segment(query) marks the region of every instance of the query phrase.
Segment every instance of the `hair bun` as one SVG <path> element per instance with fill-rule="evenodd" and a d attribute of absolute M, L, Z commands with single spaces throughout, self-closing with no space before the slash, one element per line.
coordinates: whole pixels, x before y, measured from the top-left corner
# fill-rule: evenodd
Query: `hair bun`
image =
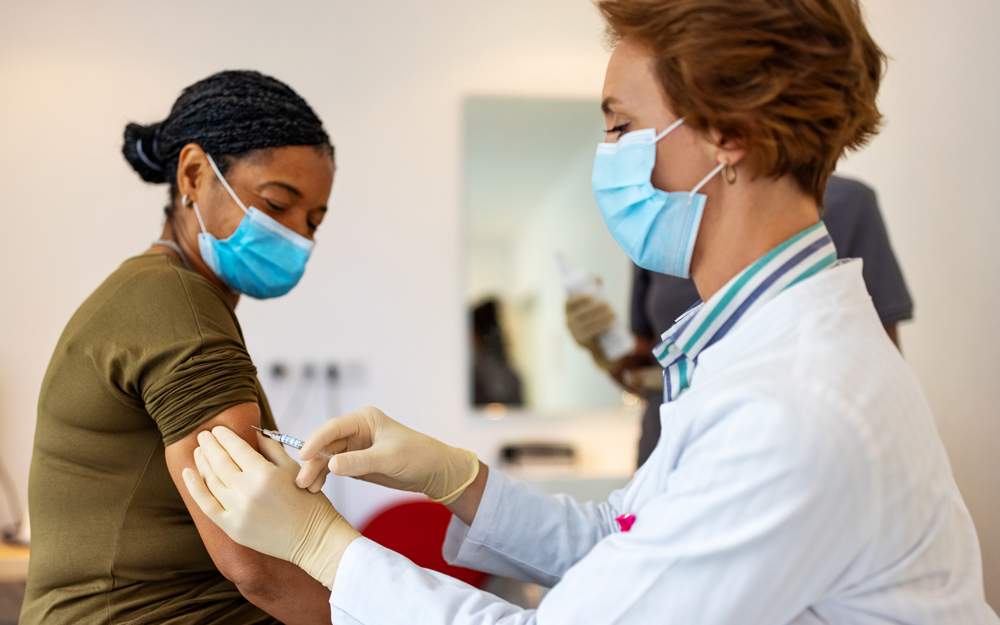
<path fill-rule="evenodd" d="M 145 126 L 139 124 L 129 123 L 125 129 L 122 153 L 128 162 L 144 181 L 152 183 L 164 183 L 168 181 L 165 163 L 159 151 L 158 138 L 160 124 Z"/>

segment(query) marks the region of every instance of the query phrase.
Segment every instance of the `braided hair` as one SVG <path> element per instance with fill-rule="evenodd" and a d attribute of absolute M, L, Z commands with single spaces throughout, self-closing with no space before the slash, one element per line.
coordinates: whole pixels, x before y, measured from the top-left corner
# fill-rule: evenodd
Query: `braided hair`
<path fill-rule="evenodd" d="M 315 146 L 328 151 L 333 157 L 333 148 L 320 120 L 304 99 L 282 82 L 255 71 L 222 71 L 187 87 L 174 104 L 167 119 L 150 125 L 128 124 L 124 133 L 123 156 L 144 181 L 157 184 L 170 183 L 170 201 L 166 209 L 167 217 L 171 215 L 178 194 L 177 177 L 178 157 L 184 146 L 194 143 L 213 156 L 223 173 L 238 159 L 256 150 L 287 146 Z"/>

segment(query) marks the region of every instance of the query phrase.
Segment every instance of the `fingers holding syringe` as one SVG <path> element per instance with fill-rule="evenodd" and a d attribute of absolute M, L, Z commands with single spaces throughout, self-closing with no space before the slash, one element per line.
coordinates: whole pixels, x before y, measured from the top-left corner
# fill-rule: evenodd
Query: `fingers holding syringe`
<path fill-rule="evenodd" d="M 335 454 L 345 450 L 351 439 L 364 439 L 369 445 L 371 437 L 369 424 L 362 414 L 365 409 L 331 419 L 321 426 L 308 437 L 299 453 L 300 460 L 310 460 L 320 451 Z"/>
<path fill-rule="evenodd" d="M 386 445 L 376 444 L 371 447 L 364 449 L 348 451 L 334 455 L 329 462 L 329 469 L 332 474 L 339 476 L 356 478 L 394 488 L 401 488 L 392 481 L 395 473 L 387 458 L 392 453 Z"/>
<path fill-rule="evenodd" d="M 364 410 L 334 418 L 325 423 L 308 437 L 299 453 L 303 465 L 296 479 L 296 486 L 316 492 L 322 485 L 332 466 L 325 457 L 316 455 L 322 451 L 335 456 L 347 450 L 353 439 L 355 446 L 370 444 L 371 437 L 369 424 L 363 416 Z"/>
<path fill-rule="evenodd" d="M 381 477 L 384 471 L 385 460 L 383 452 L 375 447 L 365 449 L 335 453 L 329 461 L 325 458 L 318 456 L 312 460 L 304 462 L 295 483 L 301 488 L 308 488 L 312 492 L 317 492 L 322 486 L 328 473 L 343 477 L 353 477 L 363 479 L 388 486 L 392 486 Z"/>
<path fill-rule="evenodd" d="M 306 489 L 313 493 L 319 492 L 324 484 L 329 471 L 327 458 L 322 456 L 315 456 L 312 460 L 304 461 L 298 472 L 295 482 L 298 487 Z"/>
<path fill-rule="evenodd" d="M 325 468 L 322 472 L 306 489 L 310 492 L 314 494 L 320 492 L 326 480 L 326 476 L 329 474 L 329 470 Z"/>
<path fill-rule="evenodd" d="M 309 459 L 305 459 L 305 452 L 299 455 L 303 458 L 301 467 L 296 478 L 295 482 L 298 487 L 307 489 L 312 493 L 318 492 L 324 483 L 327 476 L 330 472 L 328 464 L 329 460 L 329 455 L 319 455 L 319 452 L 324 451 L 328 454 L 336 454 L 347 448 L 347 441 L 342 439 L 317 450 Z"/>

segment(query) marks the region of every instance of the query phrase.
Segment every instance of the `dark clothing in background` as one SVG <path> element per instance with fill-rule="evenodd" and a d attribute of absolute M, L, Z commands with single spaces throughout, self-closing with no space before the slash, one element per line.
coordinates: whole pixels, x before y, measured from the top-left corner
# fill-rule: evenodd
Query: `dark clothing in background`
<path fill-rule="evenodd" d="M 480 406 L 495 403 L 519 406 L 523 403 L 523 399 L 520 378 L 508 360 L 501 318 L 500 301 L 495 298 L 488 298 L 472 309 L 473 350 L 473 386 L 474 404 Z"/>
<path fill-rule="evenodd" d="M 892 251 L 874 191 L 861 182 L 834 176 L 828 181 L 824 201 L 826 212 L 823 219 L 836 247 L 839 258 L 863 258 L 863 279 L 884 326 L 913 318 L 913 304 L 897 261 Z M 677 318 L 700 299 L 693 280 L 677 278 L 635 267 L 631 305 L 631 325 L 634 335 L 653 337 L 655 343 L 674 323 Z M 659 407 L 663 401 L 659 392 L 647 395 L 639 448 L 638 465 L 642 465 L 656 446 L 660 433 Z"/>
<path fill-rule="evenodd" d="M 832 176 L 826 188 L 824 203 L 827 213 L 823 218 L 838 251 L 838 258 L 860 258 L 864 260 L 863 277 L 883 326 L 911 319 L 913 315 L 913 304 L 898 263 L 892 250 L 874 190 L 860 182 Z"/>
<path fill-rule="evenodd" d="M 519 407 L 523 402 L 520 379 L 511 366 L 504 360 L 492 355 L 478 352 L 474 354 L 473 383 L 474 405 L 481 406 L 493 403 L 500 403 Z"/>

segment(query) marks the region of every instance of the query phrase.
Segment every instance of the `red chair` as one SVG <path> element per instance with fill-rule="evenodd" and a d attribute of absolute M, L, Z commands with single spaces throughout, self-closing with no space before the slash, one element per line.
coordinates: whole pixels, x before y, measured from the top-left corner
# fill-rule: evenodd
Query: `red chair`
<path fill-rule="evenodd" d="M 441 551 L 452 513 L 443 505 L 427 501 L 415 501 L 392 506 L 383 510 L 373 517 L 361 531 L 364 536 L 377 543 L 402 555 L 422 567 L 446 574 L 476 587 L 481 587 L 489 575 L 481 572 L 449 565 L 444 561 Z"/>

